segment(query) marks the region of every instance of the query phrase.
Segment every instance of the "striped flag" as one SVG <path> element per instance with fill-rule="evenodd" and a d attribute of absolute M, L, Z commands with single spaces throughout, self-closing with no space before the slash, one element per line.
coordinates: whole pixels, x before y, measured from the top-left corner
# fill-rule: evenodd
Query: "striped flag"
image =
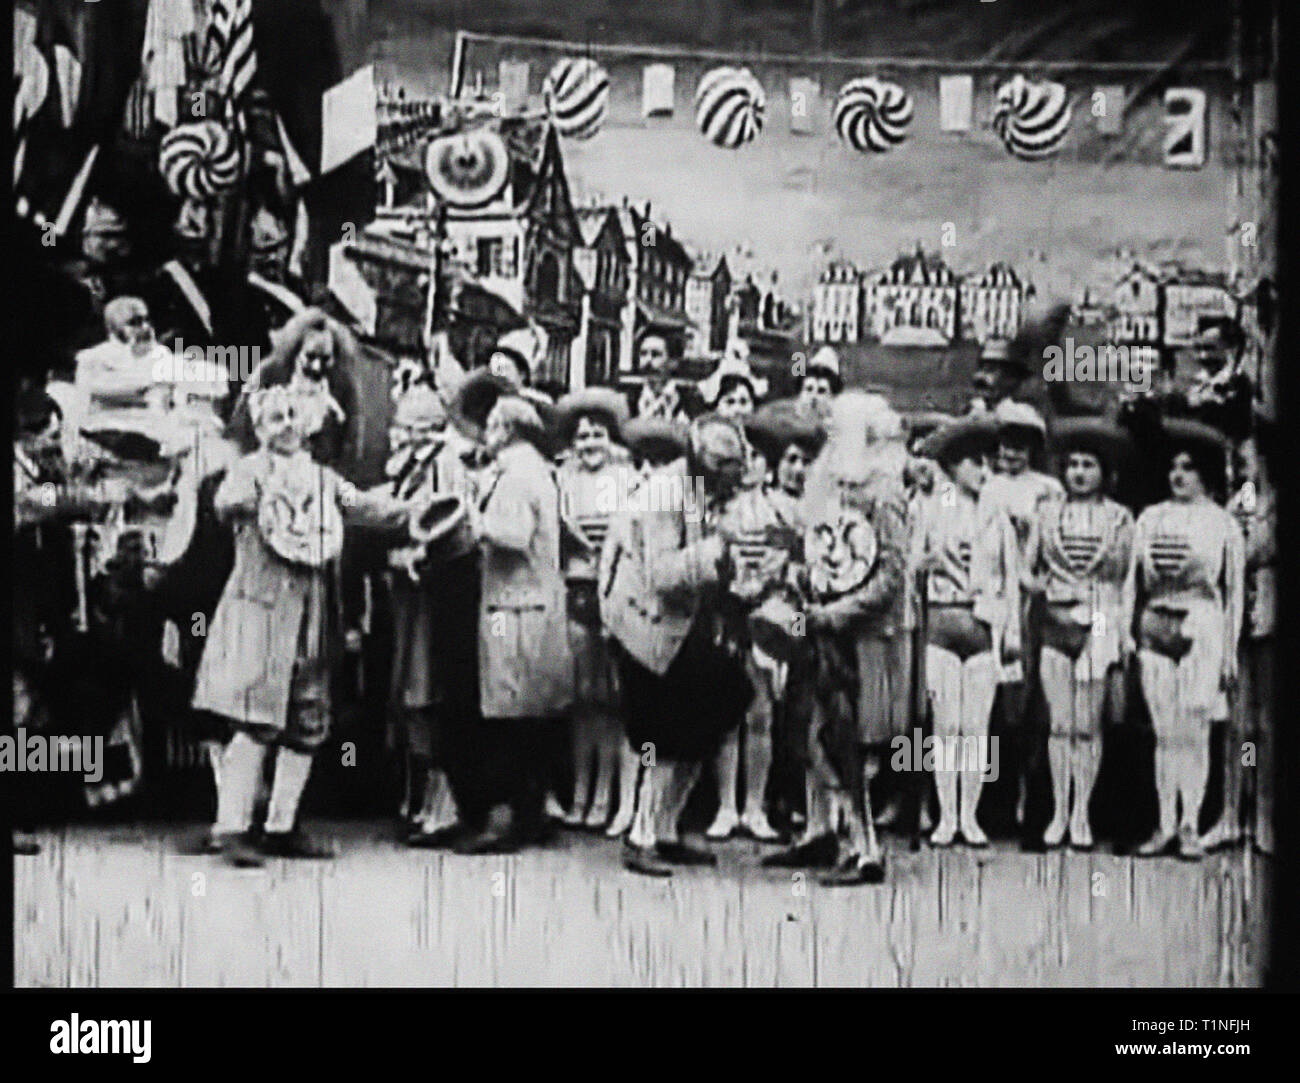
<path fill-rule="evenodd" d="M 251 83 L 256 73 L 257 63 L 253 42 L 252 0 L 212 0 L 211 13 L 207 37 L 207 57 L 209 69 L 217 72 L 220 90 L 232 104 L 238 102 Z"/>

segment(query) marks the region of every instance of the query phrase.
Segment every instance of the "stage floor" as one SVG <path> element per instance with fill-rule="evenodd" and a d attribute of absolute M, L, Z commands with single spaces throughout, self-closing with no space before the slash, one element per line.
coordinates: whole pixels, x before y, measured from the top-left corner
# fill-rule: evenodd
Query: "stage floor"
<path fill-rule="evenodd" d="M 1261 983 L 1267 948 L 1267 859 L 1239 853 L 1212 856 L 1200 864 L 1078 853 L 1026 854 L 1011 848 L 909 852 L 892 842 L 887 882 L 875 887 L 821 889 L 813 877 L 757 868 L 764 846 L 740 840 L 721 846 L 718 869 L 680 871 L 669 881 L 639 877 L 621 868 L 618 845 L 597 836 L 564 833 L 546 848 L 512 856 L 470 857 L 400 849 L 376 822 L 333 822 L 312 827 L 337 839 L 341 855 L 334 862 L 271 862 L 263 870 L 236 870 L 211 857 L 180 853 L 200 835 L 199 826 L 80 826 L 41 834 L 42 855 L 15 859 L 15 980 L 17 987 L 297 987 L 402 986 L 935 987 L 1093 986 L 1248 987 Z"/>

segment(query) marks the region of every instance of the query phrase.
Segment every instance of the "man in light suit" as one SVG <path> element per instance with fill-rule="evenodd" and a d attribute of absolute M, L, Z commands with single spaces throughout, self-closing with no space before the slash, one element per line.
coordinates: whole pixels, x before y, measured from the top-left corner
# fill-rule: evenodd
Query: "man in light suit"
<path fill-rule="evenodd" d="M 741 661 L 720 641 L 716 597 L 732 575 L 731 545 L 718 526 L 718 512 L 743 481 L 748 448 L 738 424 L 710 414 L 692 423 L 685 456 L 651 473 L 614 518 L 602 553 L 598 590 L 603 624 L 612 638 L 620 676 L 628 740 L 644 766 L 636 812 L 624 851 L 624 863 L 631 871 L 658 876 L 672 875 L 668 864 L 713 864 L 714 856 L 681 843 L 676 825 L 704 761 L 712 757 L 726 732 L 740 723 L 753 692 Z"/>

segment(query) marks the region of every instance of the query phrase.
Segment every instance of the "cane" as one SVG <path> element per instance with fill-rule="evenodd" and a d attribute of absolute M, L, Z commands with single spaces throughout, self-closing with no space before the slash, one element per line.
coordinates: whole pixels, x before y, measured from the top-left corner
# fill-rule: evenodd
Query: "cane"
<path fill-rule="evenodd" d="M 920 733 L 923 746 L 930 729 L 929 704 L 925 676 L 925 659 L 928 636 L 928 571 L 919 568 L 915 574 L 915 589 L 918 603 L 916 624 L 912 631 L 910 679 L 909 695 L 910 737 L 914 738 Z M 924 771 L 912 771 L 912 780 L 909 790 L 911 833 L 910 849 L 914 852 L 920 850 L 922 812 L 927 796 L 927 779 Z"/>
<path fill-rule="evenodd" d="M 85 523 L 74 523 L 72 527 L 74 543 L 74 571 L 77 596 L 77 605 L 75 613 L 75 627 L 78 632 L 83 634 L 88 631 L 87 575 L 86 566 L 90 526 Z"/>

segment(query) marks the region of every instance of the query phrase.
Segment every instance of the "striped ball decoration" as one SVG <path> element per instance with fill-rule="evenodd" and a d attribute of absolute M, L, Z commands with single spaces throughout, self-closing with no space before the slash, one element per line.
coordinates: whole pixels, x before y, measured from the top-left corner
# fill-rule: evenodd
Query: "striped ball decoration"
<path fill-rule="evenodd" d="M 201 200 L 208 199 L 233 188 L 239 180 L 242 163 L 241 147 L 235 136 L 215 119 L 177 125 L 161 140 L 159 166 L 168 187 L 178 196 Z"/>
<path fill-rule="evenodd" d="M 608 74 L 600 65 L 590 58 L 568 57 L 560 60 L 552 67 L 544 82 L 543 93 L 547 109 L 557 130 L 564 136 L 581 140 L 589 139 L 597 133 L 604 124 L 609 108 L 610 81 Z"/>
<path fill-rule="evenodd" d="M 697 124 L 703 134 L 716 146 L 734 150 L 752 141 L 762 129 L 765 112 L 765 95 L 759 82 L 747 68 L 723 67 L 713 69 L 705 75 L 698 86 L 695 98 Z"/>
<path fill-rule="evenodd" d="M 1070 123 L 1071 113 L 1067 89 L 1063 84 L 1052 81 L 1031 82 L 1022 75 L 1017 75 L 997 89 L 993 126 L 1009 152 L 1019 158 L 1031 160 L 1049 157 L 1060 150 Z"/>
<path fill-rule="evenodd" d="M 914 106 L 911 97 L 900 85 L 873 77 L 863 77 L 850 80 L 840 89 L 833 112 L 834 126 L 841 139 L 855 151 L 881 153 L 891 150 L 904 140 L 912 119 Z"/>

